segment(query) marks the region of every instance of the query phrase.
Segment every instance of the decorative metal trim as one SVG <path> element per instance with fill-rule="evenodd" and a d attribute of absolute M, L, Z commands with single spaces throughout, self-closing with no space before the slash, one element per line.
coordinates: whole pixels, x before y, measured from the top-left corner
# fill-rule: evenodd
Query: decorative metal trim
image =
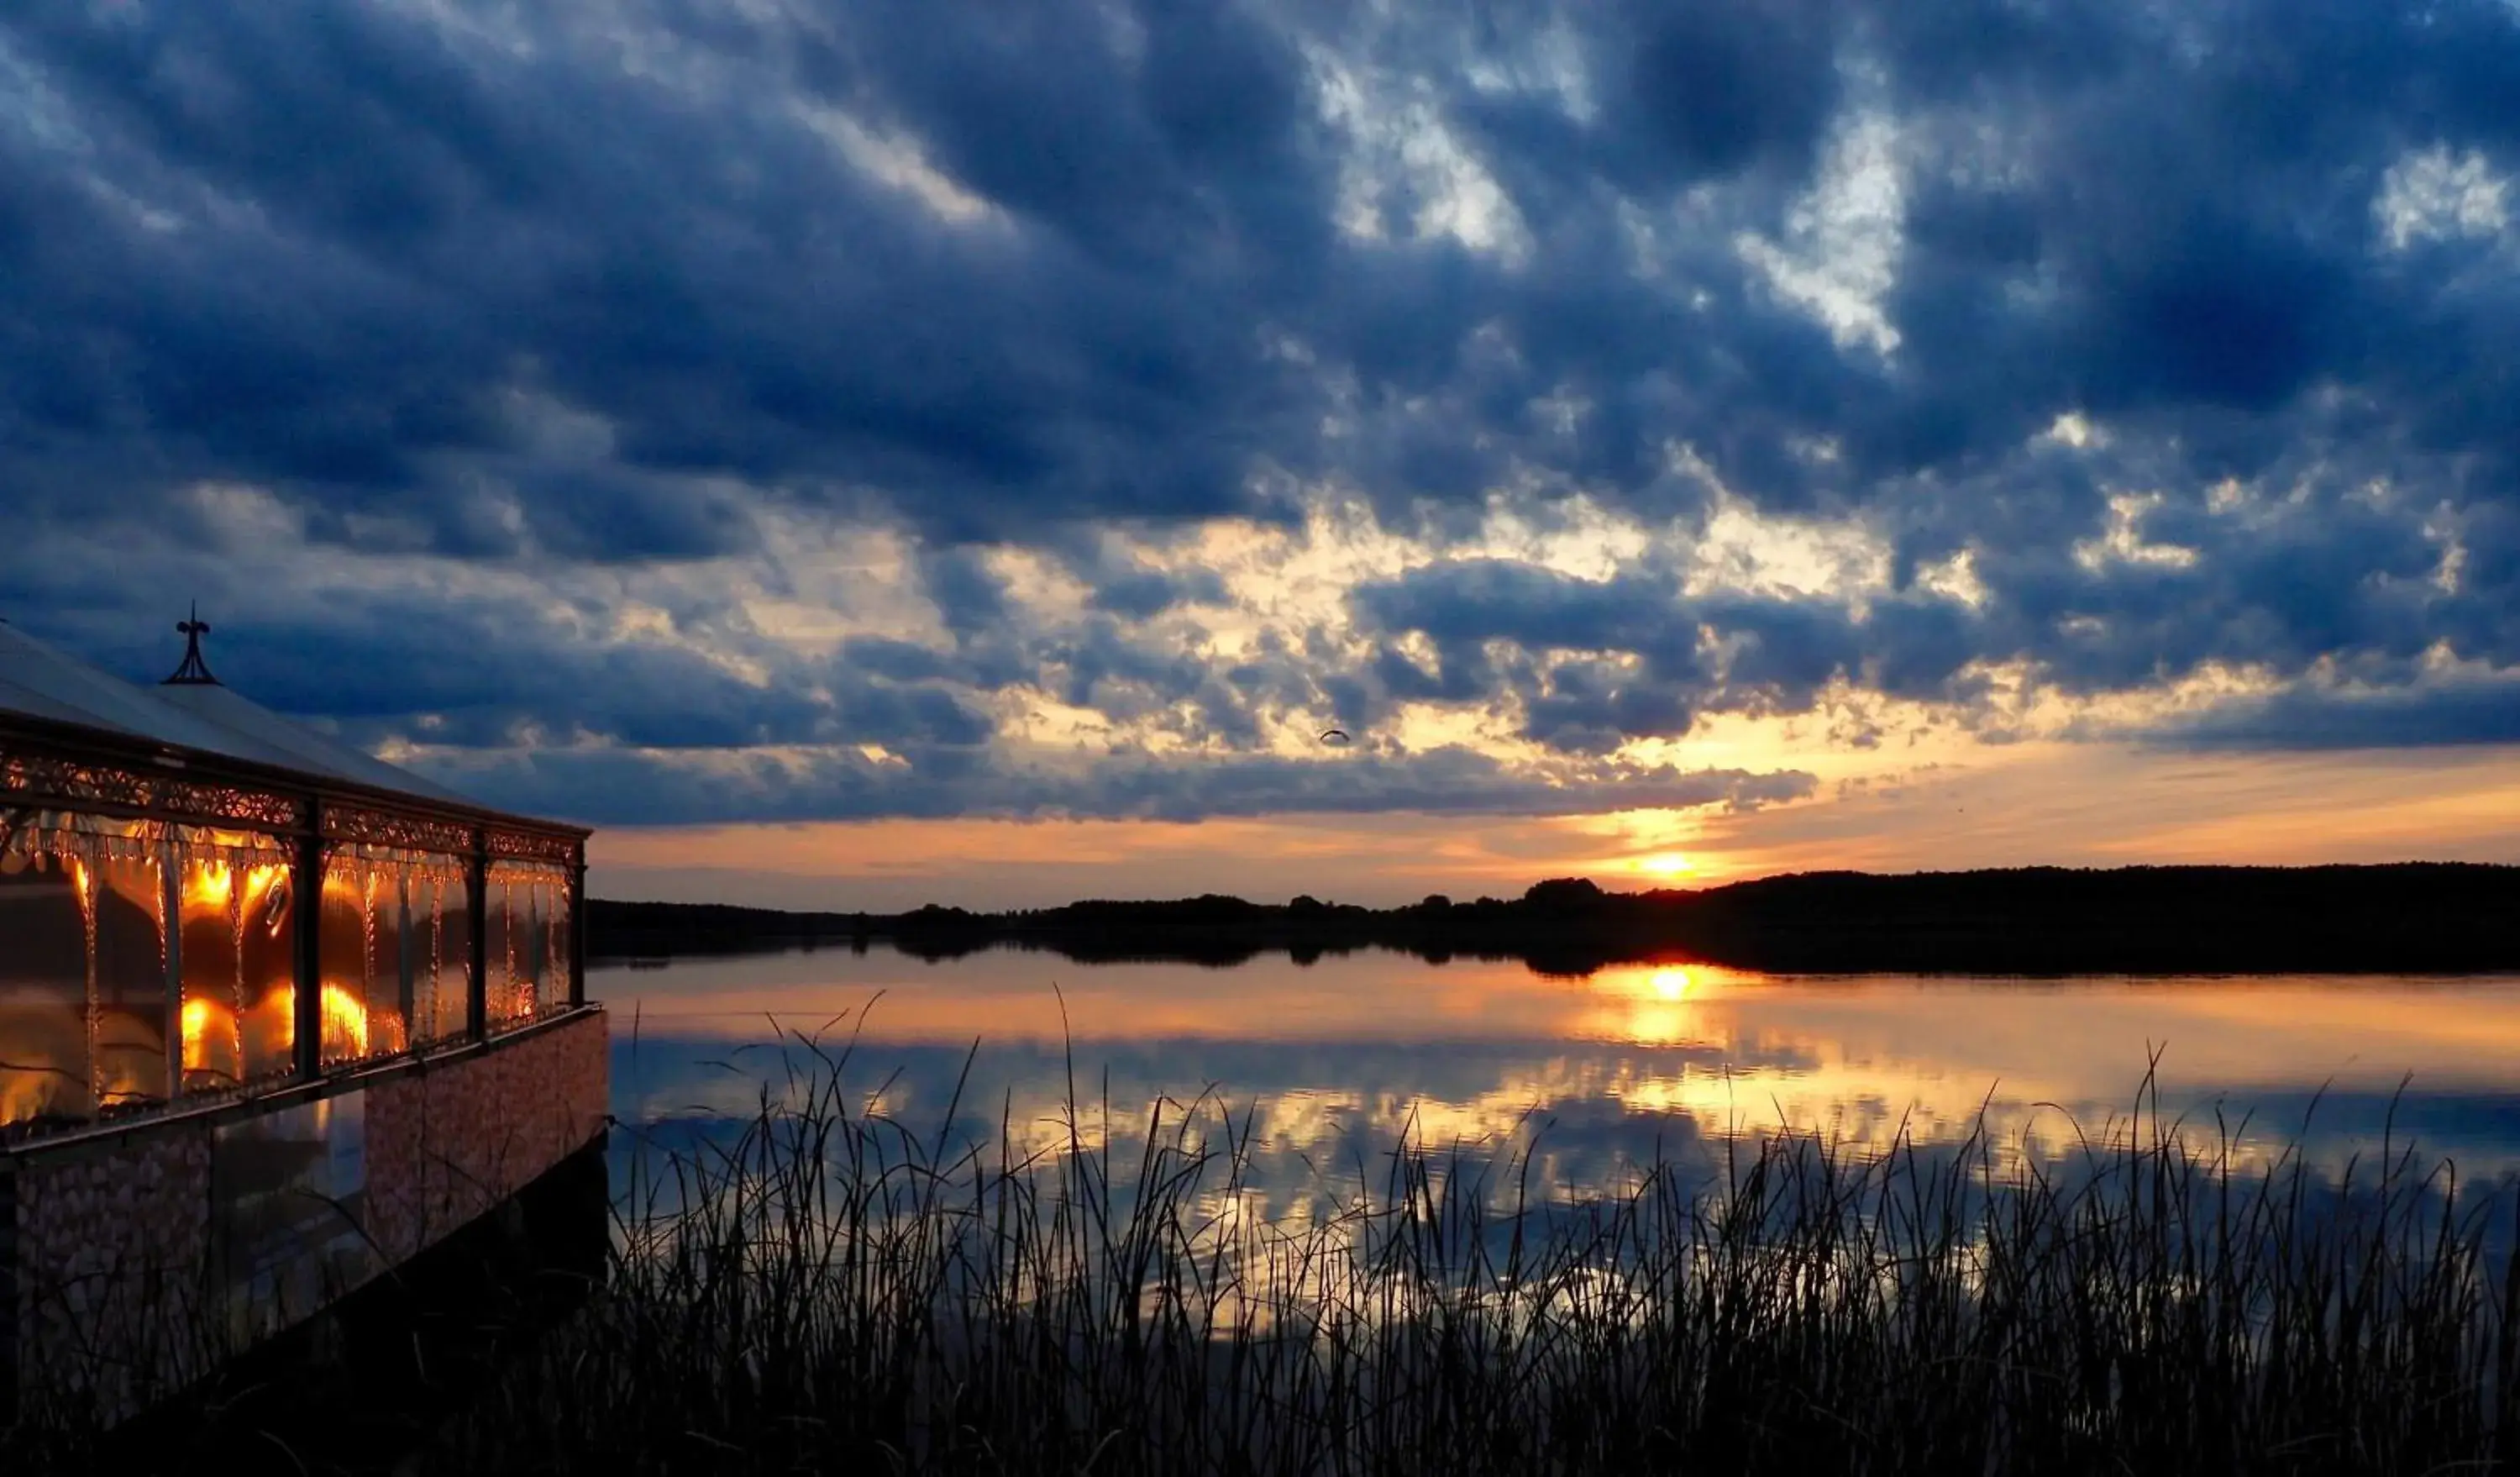
<path fill-rule="evenodd" d="M 573 868 L 580 864 L 580 845 L 574 838 L 494 829 L 487 830 L 487 849 L 493 858 L 503 860 L 543 861 Z"/>
<path fill-rule="evenodd" d="M 324 833 L 330 839 L 407 850 L 422 850 L 457 855 L 469 854 L 473 850 L 474 828 L 459 824 L 378 811 L 362 810 L 336 803 L 325 806 L 322 817 Z"/>
<path fill-rule="evenodd" d="M 460 881 L 470 873 L 470 855 L 406 849 L 345 841 L 326 841 L 324 858 L 328 869 L 336 865 L 354 866 L 390 871 L 400 876 L 419 881 Z"/>
<path fill-rule="evenodd" d="M 0 753 L 0 792 L 57 802 L 73 809 L 83 804 L 105 804 L 155 813 L 280 830 L 297 829 L 305 820 L 304 802 L 291 796 L 236 786 L 202 783 L 105 766 L 28 755 Z"/>

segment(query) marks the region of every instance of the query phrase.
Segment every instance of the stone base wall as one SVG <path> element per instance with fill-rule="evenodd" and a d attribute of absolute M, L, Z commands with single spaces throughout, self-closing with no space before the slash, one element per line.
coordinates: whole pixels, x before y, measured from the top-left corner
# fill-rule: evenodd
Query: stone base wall
<path fill-rule="evenodd" d="M 437 1069 L 425 1062 L 420 1070 L 380 1083 L 368 1095 L 367 1231 L 388 1261 L 398 1263 L 495 1207 L 593 1139 L 606 1120 L 608 1035 L 603 1014 L 595 1011 L 522 1039 L 504 1039 L 489 1050 Z"/>
<path fill-rule="evenodd" d="M 155 1396 L 196 1380 L 211 1366 L 214 1321 L 209 1303 L 211 1129 L 197 1119 L 32 1165 L 13 1176 L 14 1231 L 11 1263 L 14 1357 L 22 1398 L 31 1403 L 66 1397 L 93 1402 L 112 1418 L 130 1413 Z"/>
<path fill-rule="evenodd" d="M 258 1117 L 252 1105 L 132 1127 L 77 1142 L 21 1148 L 0 1161 L 0 1398 L 14 1393 L 22 1410 L 65 1399 L 87 1403 L 112 1422 L 211 1372 L 242 1326 L 266 1326 L 268 1319 L 240 1320 L 237 1276 L 237 1186 L 220 1186 L 224 1139 Z M 331 1296 L 406 1260 L 496 1207 L 594 1140 L 605 1125 L 608 1033 L 603 1012 L 593 1010 L 457 1053 L 389 1066 L 330 1097 L 341 1121 L 361 1120 L 359 1188 L 334 1208 L 319 1203 L 306 1234 L 329 1243 L 326 1284 Z M 279 1094 L 267 1108 L 277 1115 L 315 1095 Z M 351 1277 L 338 1276 L 345 1241 L 353 1249 Z M 283 1238 L 277 1256 L 285 1263 L 294 1242 Z"/>

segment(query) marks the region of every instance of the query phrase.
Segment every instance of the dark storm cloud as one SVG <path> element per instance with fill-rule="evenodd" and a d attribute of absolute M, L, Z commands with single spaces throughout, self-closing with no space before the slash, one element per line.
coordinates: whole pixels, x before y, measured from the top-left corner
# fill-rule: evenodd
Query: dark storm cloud
<path fill-rule="evenodd" d="M 281 710 L 328 715 L 355 738 L 377 739 L 396 733 L 456 748 L 493 748 L 532 740 L 565 743 L 583 736 L 642 748 L 691 750 L 866 742 L 913 750 L 980 744 L 993 726 L 960 692 L 916 673 L 903 678 L 845 665 L 822 672 L 803 660 L 785 662 L 759 682 L 685 647 L 658 640 L 588 642 L 532 607 L 500 603 L 445 611 L 407 599 L 355 607 L 329 606 L 295 619 L 229 629 L 213 638 L 221 678 Z"/>
<path fill-rule="evenodd" d="M 1864 619 L 1847 604 L 1734 594 L 1690 596 L 1669 575 L 1632 574 L 1595 581 L 1507 560 L 1481 559 L 1433 564 L 1359 590 L 1356 603 L 1373 629 L 1425 635 L 1439 655 L 1440 671 L 1429 674 L 1389 647 L 1376 671 L 1390 688 L 1411 695 L 1450 691 L 1466 699 L 1511 689 L 1523 699 L 1527 736 L 1556 748 L 1605 752 L 1627 738 L 1684 737 L 1702 712 L 1805 712 L 1833 681 L 1844 680 L 1904 695 L 1934 696 L 1979 649 L 1966 638 L 1965 607 L 1940 599 L 1879 601 Z M 1576 659 L 1499 663 L 1488 650 L 1497 640 L 1530 652 L 1607 653 Z"/>
<path fill-rule="evenodd" d="M 1686 732 L 1704 713 L 1805 711 L 1838 686 L 1966 705 L 1973 663 L 2018 663 L 2072 695 L 2143 690 L 2221 664 L 2367 693 L 2338 706 L 2318 686 L 2196 723 L 2192 741 L 2279 745 L 2306 730 L 2407 745 L 2501 731 L 2423 675 L 2439 653 L 2501 675 L 2520 662 L 2520 249 L 2496 190 L 2520 167 L 2520 23 L 2495 0 L 2135 8 L 2090 0 L 1482 7 L 1474 22 L 1432 9 L 852 5 L 754 16 L 661 0 L 590 8 L 28 3 L 0 30 L 0 598 L 83 639 L 161 593 L 131 587 L 140 532 L 278 571 L 342 552 L 565 577 L 720 559 L 775 567 L 778 519 L 896 525 L 946 640 L 857 637 L 809 661 L 721 612 L 689 611 L 681 642 L 624 640 L 604 609 L 488 609 L 402 597 L 318 617 L 273 596 L 237 681 L 359 736 L 496 747 L 531 734 L 665 750 L 884 746 L 923 778 L 735 756 L 659 810 L 770 812 L 1311 805 L 1253 754 L 1277 716 L 1312 710 L 1369 723 L 1407 701 L 1516 705 L 1528 736 L 1565 756 Z M 1230 515 L 1289 524 L 1329 488 L 1443 554 L 1474 532 L 1498 487 L 1539 527 L 1571 496 L 1688 540 L 1720 489 L 1752 512 L 1856 522 L 1890 545 L 1888 591 L 1687 595 L 1669 549 L 1591 582 L 1506 559 L 1452 559 L 1354 593 L 1367 650 L 1282 631 L 1228 660 L 1173 629 L 1227 598 L 1219 575 L 1143 560 L 1101 538 Z M 1044 787 L 988 744 L 1004 694 L 1028 689 L 1243 756 L 1167 789 Z M 509 799 L 626 814 L 597 788 L 660 783 L 601 757 L 496 769 Z M 1087 587 L 1083 620 L 1036 630 L 979 546 L 1031 547 Z M 1866 120 L 1885 130 L 1901 200 L 1864 246 L 1828 210 Z M 286 515 L 275 533 L 203 516 L 192 488 L 249 484 Z M 1425 802 L 1411 774 L 1360 768 L 1342 805 Z M 1771 276 L 1773 254 L 1799 255 L 1828 292 Z M 1975 597 L 1926 578 L 1963 559 Z"/>
<path fill-rule="evenodd" d="M 2157 741 L 2185 747 L 2294 750 L 2424 747 L 2520 743 L 2520 683 L 2468 681 L 2375 693 L 2341 693 L 2296 690 L 2268 698 L 2233 704 L 2194 720 L 2163 729 L 2152 736 Z"/>
<path fill-rule="evenodd" d="M 1133 88 L 1097 85 L 1085 65 L 1117 63 L 1088 40 L 981 46 L 982 30 L 938 26 L 907 7 L 867 9 L 834 93 L 867 94 L 873 67 L 893 91 L 861 99 L 878 123 L 936 124 L 928 143 L 1017 219 L 1013 231 L 955 233 L 850 165 L 800 117 L 823 105 L 806 37 L 747 37 L 797 57 L 674 57 L 689 41 L 656 31 L 660 71 L 686 60 L 734 68 L 699 102 L 556 28 L 524 56 L 464 41 L 393 8 L 285 4 L 248 13 L 135 5 L 110 14 L 46 4 L 8 22 L 7 39 L 86 137 L 76 150 L 13 131 L 5 166 L 34 271 L 13 274 L 22 407 L 55 435 L 88 428 L 179 460 L 179 470 L 263 480 L 309 504 L 386 506 L 435 520 L 459 548 L 462 487 L 447 459 L 535 450 L 505 390 L 527 387 L 605 419 L 621 462 L 650 473 L 727 472 L 777 486 L 828 478 L 920 491 L 913 512 L 947 532 L 1109 511 L 1171 515 L 1244 508 L 1238 464 L 1277 391 L 1238 331 L 1192 298 L 1288 245 L 1280 229 L 1221 262 L 1198 208 L 1240 183 L 1287 222 L 1308 219 L 1298 157 L 1251 157 L 1210 173 L 1245 131 L 1275 141 L 1268 81 L 1179 80 L 1167 130 Z M 544 478 L 521 489 L 566 553 L 703 554 L 724 545 L 721 527 L 623 516 Z M 1229 72 L 1214 34 L 1155 50 L 1170 65 Z M 146 501 L 168 469 L 152 457 L 125 494 Z M 1042 14 L 1043 35 L 1079 37 L 1078 17 Z M 1037 116 L 1012 84 L 1023 78 L 1060 116 Z M 765 66 L 778 92 L 747 87 Z"/>
<path fill-rule="evenodd" d="M 1091 607 L 1119 617 L 1144 619 L 1184 604 L 1223 604 L 1228 598 L 1222 581 L 1213 571 L 1201 569 L 1169 570 L 1144 564 L 1113 566 L 1104 562 L 1088 571 L 1094 583 Z"/>

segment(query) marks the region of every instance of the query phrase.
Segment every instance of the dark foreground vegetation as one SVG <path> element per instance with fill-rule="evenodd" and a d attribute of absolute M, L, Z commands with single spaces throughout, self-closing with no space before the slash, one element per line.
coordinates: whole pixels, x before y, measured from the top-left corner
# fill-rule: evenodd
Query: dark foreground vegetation
<path fill-rule="evenodd" d="M 931 1137 L 866 1109 L 866 1083 L 843 1087 L 845 1060 L 800 1042 L 800 1069 L 780 1098 L 693 1150 L 648 1153 L 616 1195 L 609 1275 L 566 1324 L 514 1350 L 495 1379 L 401 1449 L 341 1455 L 281 1424 L 243 1440 L 217 1410 L 190 1412 L 259 1469 L 568 1473 L 1380 1474 L 1597 1473 L 2486 1473 L 2520 1462 L 2512 1186 L 2471 1187 L 2403 1145 L 2341 1171 L 2251 1156 L 2240 1129 L 2165 1122 L 2147 1102 L 2056 1160 L 1987 1139 L 1862 1156 L 1793 1134 L 1707 1146 L 1598 1196 L 1552 1196 L 1529 1140 L 1490 1152 L 1404 1144 L 1372 1161 L 1320 1169 L 1303 1217 L 1252 1178 L 1255 1116 L 1213 1099 L 1156 1107 L 1138 1152 L 1114 1162 L 1107 1105 L 971 1138 Z"/>
<path fill-rule="evenodd" d="M 794 914 L 740 908 L 597 901 L 589 905 L 590 945 L 598 956 L 620 959 L 881 941 L 934 959 L 1009 944 L 1052 951 L 1075 960 L 1174 959 L 1228 965 L 1278 950 L 1304 962 L 1330 953 L 1382 947 L 1440 961 L 1458 956 L 1520 960 L 1545 972 L 1583 973 L 1607 964 L 1676 957 L 1777 971 L 2165 972 L 2453 972 L 2520 968 L 2520 868 L 2448 863 L 2365 867 L 2033 869 L 1916 874 L 1801 873 L 1697 890 L 1608 893 L 1582 879 L 1546 880 L 1513 900 L 1430 898 L 1412 906 L 1377 911 L 1300 898 L 1281 907 L 1217 895 L 1171 902 L 1082 902 L 1048 910 L 993 914 L 930 907 L 900 915 Z"/>
<path fill-rule="evenodd" d="M 1114 1163 L 1106 1105 L 955 1147 L 860 1109 L 838 1059 L 809 1059 L 794 1092 L 719 1148 L 653 1164 L 626 1187 L 622 1260 L 606 1294 L 443 1439 L 457 1469 L 606 1473 L 809 1471 L 1154 1474 L 1534 1473 L 2431 1472 L 2507 1470 L 2520 1451 L 2511 1187 L 2469 1190 L 2406 1149 L 2326 1178 L 2289 1157 L 2253 1165 L 2230 1136 L 2138 1112 L 2057 1164 L 2016 1156 L 1989 1139 L 1859 1158 L 1793 1135 L 1651 1167 L 1622 1190 L 1564 1201 L 1535 1181 L 1532 1145 L 1479 1156 L 1408 1144 L 1373 1163 L 1322 1169 L 1310 1216 L 1258 1215 L 1252 1116 L 1214 1100 L 1158 1107 L 1135 1156 Z"/>

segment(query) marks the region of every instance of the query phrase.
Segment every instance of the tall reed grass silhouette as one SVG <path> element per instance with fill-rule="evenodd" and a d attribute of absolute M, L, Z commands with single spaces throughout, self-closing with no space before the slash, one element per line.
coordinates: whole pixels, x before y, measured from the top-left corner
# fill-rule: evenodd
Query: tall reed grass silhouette
<path fill-rule="evenodd" d="M 851 1046 L 794 1036 L 750 1123 L 718 1143 L 633 1153 L 616 1204 L 617 1257 L 602 1293 L 442 1435 L 437 1456 L 455 1470 L 1121 1474 L 2285 1472 L 2453 1473 L 2520 1469 L 2520 1296 L 2511 1188 L 2473 1189 L 2404 1142 L 2324 1173 L 2288 1147 L 2256 1157 L 2245 1125 L 2166 1117 L 2149 1069 L 2129 1112 L 2061 1157 L 2019 1151 L 1982 1129 L 1955 1146 L 1900 1135 L 1885 1153 L 1784 1130 L 1720 1141 L 1710 1168 L 1647 1162 L 1625 1185 L 1584 1192 L 1538 1185 L 1531 1140 L 1491 1152 L 1403 1138 L 1376 1159 L 1320 1171 L 1315 1215 L 1258 1214 L 1254 1110 L 1215 1096 L 1151 1105 L 1134 1157 L 1116 1160 L 1109 1098 L 1080 1099 L 1071 1059 L 1063 1115 L 1046 1131 L 999 1107 L 994 1138 L 913 1131 L 852 1086 Z"/>

